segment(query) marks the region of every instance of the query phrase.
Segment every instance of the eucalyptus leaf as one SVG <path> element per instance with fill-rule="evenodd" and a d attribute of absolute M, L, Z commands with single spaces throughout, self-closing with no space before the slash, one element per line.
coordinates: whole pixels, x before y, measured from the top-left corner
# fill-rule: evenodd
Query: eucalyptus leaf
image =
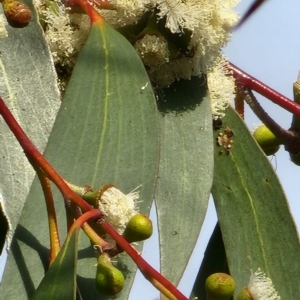
<path fill-rule="evenodd" d="M 204 220 L 209 198 L 213 175 L 213 154 L 212 121 L 210 106 L 210 100 L 207 96 L 205 78 L 194 77 L 190 80 L 183 80 L 176 82 L 169 87 L 158 91 L 158 108 L 160 112 L 160 159 L 155 198 L 157 210 L 160 245 L 160 251 L 161 273 L 176 285 L 182 276 L 198 237 L 202 224 Z"/>
<path fill-rule="evenodd" d="M 45 152 L 47 159 L 64 178 L 78 185 L 88 184 L 96 188 L 109 183 L 115 184 L 122 192 L 128 193 L 141 184 L 139 206 L 141 213 L 148 214 L 152 203 L 158 162 L 158 128 L 156 102 L 153 91 L 143 64 L 133 48 L 125 38 L 103 22 L 103 26 L 93 25 L 87 42 L 80 53 L 66 92 Z M 49 240 L 45 207 L 41 190 L 36 178 L 29 193 L 18 228 L 23 233 L 15 236 L 13 254 L 9 257 L 0 291 L 1 299 L 29 299 L 44 275 L 44 266 L 47 262 Z M 97 299 L 99 295 L 95 288 L 96 259 L 94 251 L 86 237 L 83 233 L 80 238 L 78 269 L 78 286 L 83 299 Z M 126 254 L 120 254 L 117 260 L 117 267 L 122 270 L 126 278 L 124 290 L 117 296 L 121 299 L 127 299 L 137 267 Z M 62 197 L 55 189 L 54 194 L 59 225 L 62 233 L 65 223 L 65 211 Z M 27 266 L 22 270 L 20 264 Z"/>
<path fill-rule="evenodd" d="M 236 293 L 248 284 L 251 273 L 260 269 L 269 276 L 282 299 L 298 299 L 300 291 L 299 281 L 300 269 L 297 263 L 300 258 L 299 238 L 288 205 L 287 200 L 275 172 L 267 158 L 252 137 L 245 124 L 231 107 L 226 110 L 226 115 L 223 119 L 222 137 L 217 130 L 214 137 L 219 138 L 218 144 L 225 143 L 224 135 L 232 131 L 234 135 L 229 138 L 233 140 L 232 148 L 228 151 L 218 145 L 215 146 L 215 168 L 212 192 L 225 246 L 230 273 L 234 278 L 237 284 Z"/>
<path fill-rule="evenodd" d="M 0 38 L 0 96 L 5 102 L 23 128 L 41 152 L 44 150 L 56 116 L 59 107 L 61 102 L 56 80 L 56 74 L 53 66 L 53 62 L 41 28 L 37 21 L 36 13 L 29 1 L 25 1 L 32 9 L 32 20 L 27 27 L 20 29 L 16 29 L 7 25 L 8 37 Z M 13 231 L 16 227 L 25 201 L 34 177 L 34 172 L 17 141 L 1 117 L 0 119 L 1 144 L 0 151 L 0 175 L 1 179 L 0 186 L 0 202 L 5 215 L 8 219 L 10 232 L 8 238 L 10 240 Z M 0 14 L 2 14 L 2 6 L 0 6 Z M 4 241 L 1 237 L 0 244 Z"/>
<path fill-rule="evenodd" d="M 78 244 L 78 236 L 80 228 L 76 228 L 76 229 L 72 231 L 66 240 L 62 248 L 58 254 L 55 260 L 52 264 L 38 287 L 31 300 L 41 300 L 48 299 L 55 300 L 70 299 L 75 299 L 76 295 L 76 271 Z"/>

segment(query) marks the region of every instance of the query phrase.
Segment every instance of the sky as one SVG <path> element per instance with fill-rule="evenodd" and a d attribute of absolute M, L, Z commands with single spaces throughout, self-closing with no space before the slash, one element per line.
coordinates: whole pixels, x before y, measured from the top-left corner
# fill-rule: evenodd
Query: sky
<path fill-rule="evenodd" d="M 299 1 L 268 0 L 259 11 L 238 30 L 233 33 L 232 39 L 224 50 L 228 60 L 258 79 L 291 99 L 293 98 L 292 85 L 296 81 L 300 67 L 300 57 L 299 53 L 300 45 L 299 33 L 300 29 L 299 15 L 300 5 Z M 299 167 L 290 162 L 288 153 L 281 149 L 272 160 L 274 166 L 285 190 L 296 225 L 300 229 L 300 203 L 298 194 L 294 187 L 299 185 Z M 179 288 L 185 295 L 189 296 L 195 278 L 197 274 L 205 248 L 216 223 L 216 215 L 211 199 L 208 211 L 196 248 L 181 282 Z M 292 115 L 263 97 L 257 96 L 260 103 L 275 120 L 284 128 L 289 128 Z M 139 276 L 130 296 L 130 300 L 139 300 L 143 294 L 143 300 L 153 300 L 159 296 L 157 292 L 143 277 Z M 147 261 L 155 268 L 159 269 L 157 235 L 156 233 L 145 244 L 143 253 Z M 247 107 L 246 109 L 245 118 L 250 129 L 262 124 Z M 240 13 L 244 12 L 253 0 L 242 0 L 236 9 Z M 4 266 L 5 256 L 1 256 L 0 261 L 0 277 Z M 153 208 L 151 218 L 155 222 L 155 212 Z"/>

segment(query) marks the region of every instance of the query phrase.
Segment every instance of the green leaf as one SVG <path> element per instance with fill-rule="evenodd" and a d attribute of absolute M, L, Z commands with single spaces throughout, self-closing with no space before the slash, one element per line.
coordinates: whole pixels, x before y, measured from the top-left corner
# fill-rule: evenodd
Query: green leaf
<path fill-rule="evenodd" d="M 217 223 L 208 244 L 198 273 L 191 294 L 190 299 L 194 299 L 196 296 L 199 299 L 206 299 L 205 280 L 206 282 L 207 277 L 214 273 L 229 273 L 226 256 L 224 243 L 223 242 L 221 230 L 219 224 Z"/>
<path fill-rule="evenodd" d="M 35 11 L 29 1 L 25 1 L 32 9 L 32 20 L 26 28 L 20 29 L 16 29 L 9 26 L 5 26 L 8 32 L 8 37 L 4 38 L 0 38 L 0 47 L 1 51 L 0 60 L 0 76 L 1 80 L 0 89 L 0 96 L 11 110 L 16 118 L 38 148 L 42 151 L 44 150 L 54 122 L 56 114 L 61 103 L 56 80 L 57 79 L 49 49 L 43 36 L 42 30 L 40 26 L 37 22 Z M 0 124 L 1 142 L 4 146 L 0 147 L 0 175 L 1 179 L 0 186 L 0 201 L 2 209 L 9 221 L 9 239 L 11 239 L 12 232 L 16 227 L 25 201 L 34 177 L 34 172 L 17 141 L 1 117 Z M 2 14 L 2 6 L 0 6 L 0 14 Z M 1 236 L 0 244 L 4 242 Z"/>
<path fill-rule="evenodd" d="M 142 183 L 139 206 L 141 213 L 148 214 L 153 200 L 154 188 L 158 162 L 158 131 L 156 101 L 144 66 L 133 48 L 125 38 L 106 24 L 101 27 L 97 25 L 92 26 L 90 35 L 86 44 L 80 54 L 44 154 L 48 160 L 64 178 L 78 185 L 89 184 L 96 188 L 111 182 L 126 194 Z M 11 285 L 15 288 L 7 299 L 26 299 L 32 295 L 32 291 L 39 283 L 44 273 L 43 265 L 48 245 L 47 222 L 42 193 L 37 179 L 35 179 L 20 220 L 19 229 L 29 233 L 25 235 L 16 235 L 12 254 L 9 258 L 0 292 L 3 296 L 7 296 Z M 78 267 L 78 285 L 83 299 L 97 299 L 99 295 L 95 288 L 94 280 L 96 269 L 96 260 L 94 251 L 85 235 L 81 234 Z M 137 267 L 125 253 L 118 257 L 117 267 L 123 271 L 126 278 L 124 290 L 119 294 L 120 299 L 127 299 Z M 61 196 L 55 189 L 54 193 L 59 224 L 60 228 L 64 228 L 65 222 L 64 202 Z M 27 268 L 27 278 L 18 265 L 23 260 Z M 32 289 L 28 292 L 27 280 L 30 280 Z M 21 255 L 13 254 L 17 246 Z"/>
<path fill-rule="evenodd" d="M 297 262 L 300 258 L 300 251 L 298 235 L 288 207 L 287 201 L 279 181 L 270 163 L 256 143 L 247 129 L 245 124 L 232 108 L 227 108 L 226 115 L 222 120 L 223 124 L 222 133 L 227 125 L 234 132 L 232 148 L 228 154 L 220 154 L 221 147 L 215 145 L 215 172 L 212 192 L 216 207 L 226 251 L 230 272 L 236 281 L 238 293 L 248 283 L 251 271 L 255 272 L 259 268 L 269 276 L 282 299 L 298 299 L 300 290 L 299 282 L 300 270 Z M 219 132 L 215 132 L 216 139 Z"/>
<path fill-rule="evenodd" d="M 161 270 L 164 275 L 176 285 L 182 276 L 198 237 L 206 213 L 213 175 L 213 154 L 212 121 L 210 106 L 210 101 L 206 95 L 206 89 L 205 78 L 194 77 L 190 80 L 176 82 L 169 87 L 158 91 L 158 106 L 160 113 L 160 161 L 155 198 L 156 202 L 160 240 Z"/>
<path fill-rule="evenodd" d="M 49 299 L 53 300 L 70 299 L 75 299 L 76 293 L 76 268 L 77 260 L 78 240 L 78 236 L 80 228 L 76 228 L 66 240 L 63 246 L 55 260 L 47 272 L 33 296 L 30 300 L 40 300 Z"/>

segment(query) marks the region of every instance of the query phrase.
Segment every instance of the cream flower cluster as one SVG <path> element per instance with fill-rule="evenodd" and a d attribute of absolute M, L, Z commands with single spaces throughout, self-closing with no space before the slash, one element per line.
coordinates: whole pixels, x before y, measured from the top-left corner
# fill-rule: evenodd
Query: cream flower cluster
<path fill-rule="evenodd" d="M 116 8 L 117 13 L 116 18 L 121 26 L 136 23 L 143 14 L 156 8 L 158 12 L 158 16 L 162 18 L 166 17 L 166 27 L 170 29 L 171 32 L 182 32 L 184 28 L 193 31 L 197 29 L 197 28 L 204 33 L 205 29 L 211 31 L 210 26 L 220 31 L 226 30 L 232 26 L 237 20 L 237 15 L 233 12 L 232 8 L 238 4 L 239 0 L 167 0 L 112 0 L 108 1 Z M 216 38 L 216 34 L 215 32 L 211 38 Z M 208 34 L 203 35 L 208 37 Z"/>
<path fill-rule="evenodd" d="M 192 35 L 187 45 L 187 49 L 193 52 L 192 57 L 184 57 L 173 60 L 169 59 L 169 53 L 164 52 L 165 58 L 162 63 L 154 68 L 152 63 L 148 60 L 143 62 L 150 68 L 149 74 L 152 81 L 159 85 L 163 86 L 170 85 L 174 80 L 182 78 L 189 79 L 193 76 L 199 76 L 204 73 L 206 74 L 214 65 L 216 58 L 220 55 L 221 49 L 230 39 L 230 34 L 227 30 L 237 22 L 238 18 L 237 14 L 233 11 L 233 7 L 240 1 L 236 0 L 132 0 L 111 0 L 117 10 L 117 18 L 120 25 L 126 23 L 135 22 L 147 11 L 157 10 L 157 19 L 165 19 L 165 27 L 173 34 L 184 35 L 187 31 Z M 159 50 L 165 42 L 163 37 L 160 42 L 156 44 L 156 48 L 152 45 L 147 49 L 140 52 L 153 54 L 153 59 L 155 62 L 155 54 L 162 55 Z M 137 42 L 135 47 L 139 53 L 140 44 L 145 49 L 145 45 Z M 132 17 L 129 21 L 128 14 Z M 144 8 L 142 6 L 143 2 Z"/>
<path fill-rule="evenodd" d="M 228 73 L 225 61 L 221 53 L 221 49 L 230 40 L 230 33 L 227 31 L 237 22 L 238 17 L 232 8 L 240 1 L 236 0 L 131 0 L 111 0 L 117 10 L 116 18 L 114 19 L 121 25 L 137 22 L 140 17 L 147 11 L 156 9 L 158 20 L 165 18 L 165 27 L 174 34 L 183 35 L 188 31 L 191 35 L 190 40 L 187 46 L 187 50 L 192 52 L 192 56 L 182 56 L 171 60 L 167 42 L 163 35 L 146 34 L 143 38 L 135 42 L 134 46 L 144 63 L 148 68 L 148 73 L 150 78 L 153 83 L 159 86 L 167 86 L 180 79 L 191 79 L 192 76 L 200 76 L 207 73 L 209 91 L 211 102 L 212 114 L 214 119 L 220 118 L 224 116 L 223 112 L 231 101 L 234 93 L 234 79 Z M 118 23 L 114 23 L 117 28 Z"/>
<path fill-rule="evenodd" d="M 126 25 L 133 26 L 147 13 L 155 16 L 156 28 L 152 28 L 133 41 L 133 45 L 146 66 L 151 82 L 157 86 L 168 86 L 176 80 L 183 79 L 190 79 L 194 76 L 208 75 L 208 83 L 212 105 L 212 114 L 215 119 L 223 116 L 222 112 L 231 100 L 234 90 L 233 80 L 227 76 L 221 53 L 222 48 L 230 39 L 229 29 L 237 22 L 238 16 L 232 9 L 240 0 L 110 0 L 111 10 L 100 8 L 100 12 L 113 27 L 118 28 Z M 45 36 L 51 50 L 55 64 L 72 68 L 75 62 L 77 54 L 88 37 L 89 22 L 87 16 L 68 13 L 68 9 L 58 2 L 53 2 L 57 5 L 55 10 L 53 5 L 43 10 L 42 15 L 46 23 Z M 167 39 L 170 35 L 172 35 L 184 45 L 175 45 Z M 45 7 L 45 0 L 34 0 L 37 8 Z M 163 23 L 164 29 L 159 28 Z"/>
<path fill-rule="evenodd" d="M 44 9 L 46 1 L 42 0 L 34 0 L 34 5 L 40 13 L 42 21 L 46 22 L 45 34 L 45 38 L 50 48 L 53 58 L 55 64 L 72 68 L 74 66 L 76 54 L 79 52 L 86 41 L 89 33 L 90 23 L 88 16 L 81 14 L 72 14 L 68 13 L 69 9 L 64 6 L 60 1 L 56 1 L 48 2 L 52 4 Z"/>
<path fill-rule="evenodd" d="M 207 78 L 209 90 L 209 94 L 211 101 L 211 107 L 213 119 L 221 118 L 225 115 L 223 111 L 228 107 L 232 99 L 235 89 L 235 84 L 233 78 L 231 77 L 227 67 L 227 63 L 224 57 L 220 57 L 216 59 L 214 67 L 210 69 L 207 75 Z"/>

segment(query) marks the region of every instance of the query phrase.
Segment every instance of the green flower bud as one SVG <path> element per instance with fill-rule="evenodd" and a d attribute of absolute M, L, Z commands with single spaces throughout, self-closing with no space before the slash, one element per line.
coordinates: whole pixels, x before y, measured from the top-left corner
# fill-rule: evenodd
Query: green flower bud
<path fill-rule="evenodd" d="M 267 125 L 261 125 L 254 131 L 253 136 L 266 155 L 272 155 L 276 153 L 279 149 L 281 144 L 280 140 L 265 126 Z"/>
<path fill-rule="evenodd" d="M 107 254 L 103 253 L 103 254 L 99 256 L 98 260 L 96 278 L 96 287 L 99 293 L 106 295 L 115 295 L 119 293 L 123 289 L 124 283 L 124 277 L 121 271 L 112 265 L 110 258 Z"/>
<path fill-rule="evenodd" d="M 253 300 L 252 296 L 251 296 L 247 287 L 246 287 L 241 290 L 241 291 L 235 299 L 236 300 Z"/>
<path fill-rule="evenodd" d="M 153 231 L 152 222 L 147 216 L 141 214 L 137 214 L 131 218 L 126 227 L 124 231 L 123 236 L 129 243 L 146 240 L 147 239 L 152 235 Z"/>
<path fill-rule="evenodd" d="M 206 280 L 205 284 L 205 288 L 207 293 L 207 300 L 227 300 L 231 298 L 235 290 L 235 282 L 233 278 L 229 275 L 224 273 L 217 273 L 210 275 Z"/>

